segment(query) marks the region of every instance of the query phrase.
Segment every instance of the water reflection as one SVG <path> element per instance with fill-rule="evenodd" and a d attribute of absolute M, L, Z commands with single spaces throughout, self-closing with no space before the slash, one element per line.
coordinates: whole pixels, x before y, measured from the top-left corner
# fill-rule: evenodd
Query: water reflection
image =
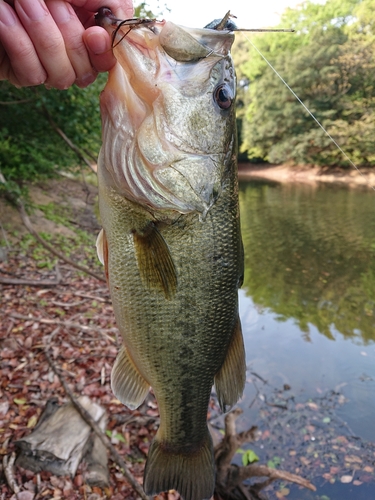
<path fill-rule="evenodd" d="M 375 196 L 372 191 L 349 190 L 332 186 L 284 185 L 252 181 L 240 185 L 241 215 L 246 267 L 244 287 L 256 305 L 270 309 L 276 313 L 280 322 L 293 317 L 305 338 L 309 341 L 309 324 L 313 325 L 328 338 L 334 339 L 333 331 L 337 330 L 345 337 L 354 338 L 356 342 L 365 344 L 375 340 Z"/>

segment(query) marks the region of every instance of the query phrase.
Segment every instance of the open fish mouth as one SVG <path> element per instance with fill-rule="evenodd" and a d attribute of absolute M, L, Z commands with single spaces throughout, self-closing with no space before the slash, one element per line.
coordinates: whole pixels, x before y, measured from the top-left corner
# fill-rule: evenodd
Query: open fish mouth
<path fill-rule="evenodd" d="M 120 21 L 107 9 L 101 9 L 97 15 L 97 22 L 113 36 L 113 49 L 118 62 L 114 70 L 110 72 L 108 84 L 101 97 L 103 124 L 103 144 L 117 144 L 105 156 L 116 155 L 106 167 L 116 190 L 128 199 L 151 209 L 173 210 L 182 213 L 198 212 L 204 217 L 215 202 L 220 193 L 227 156 L 233 147 L 233 131 L 227 131 L 227 140 L 218 142 L 213 139 L 219 130 L 221 138 L 227 122 L 227 115 L 235 110 L 217 106 L 215 96 L 228 96 L 231 105 L 235 95 L 235 76 L 228 59 L 234 35 L 227 31 L 185 28 L 166 21 L 135 19 Z M 224 74 L 223 82 L 217 82 L 216 74 Z M 222 93 L 220 85 L 226 87 L 226 94 Z M 213 94 L 212 100 L 207 99 L 207 94 Z"/>

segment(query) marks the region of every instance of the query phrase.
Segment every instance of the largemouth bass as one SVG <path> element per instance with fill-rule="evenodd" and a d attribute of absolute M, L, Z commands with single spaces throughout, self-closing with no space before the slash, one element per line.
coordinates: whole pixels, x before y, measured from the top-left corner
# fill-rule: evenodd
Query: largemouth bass
<path fill-rule="evenodd" d="M 236 157 L 235 97 L 236 81 L 230 50 L 233 40 L 232 32 L 209 29 L 187 29 L 168 22 L 119 23 L 108 10 L 98 12 L 99 23 L 114 35 L 114 53 L 118 62 L 110 72 L 107 85 L 101 95 L 102 132 L 103 142 L 98 163 L 100 213 L 103 229 L 98 239 L 98 253 L 105 266 L 116 319 L 124 344 L 112 370 L 112 389 L 117 398 L 133 410 L 144 401 L 151 385 L 156 396 L 160 413 L 160 427 L 150 447 L 144 475 L 144 489 L 148 496 L 174 488 L 187 500 L 210 499 L 214 489 L 214 466 L 212 442 L 207 426 L 207 411 L 211 390 L 214 382 L 220 406 L 224 411 L 236 403 L 243 391 L 245 380 L 245 354 L 238 312 L 238 290 L 243 278 L 243 252 L 240 230 Z"/>

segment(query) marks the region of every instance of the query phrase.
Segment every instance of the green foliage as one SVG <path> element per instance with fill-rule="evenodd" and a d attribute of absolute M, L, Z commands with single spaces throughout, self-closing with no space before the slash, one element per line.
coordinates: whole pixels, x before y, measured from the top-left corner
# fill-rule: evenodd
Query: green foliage
<path fill-rule="evenodd" d="M 76 155 L 56 132 L 51 124 L 51 120 L 83 151 L 87 151 L 92 157 L 97 155 L 101 144 L 100 131 L 100 118 L 98 97 L 105 80 L 105 76 L 101 74 L 96 83 L 85 89 L 80 89 L 74 86 L 65 91 L 48 90 L 43 87 L 33 88 L 16 89 L 6 82 L 0 83 L 0 101 L 7 104 L 0 105 L 5 112 L 0 113 L 0 168 L 6 180 L 11 181 L 25 182 L 53 176 L 59 169 L 75 167 L 79 162 Z"/>
<path fill-rule="evenodd" d="M 241 450 L 236 451 L 242 454 L 242 462 L 243 466 L 246 466 L 252 463 L 259 461 L 259 456 L 252 450 L 251 449 L 247 450 L 243 450 L 239 449 Z"/>
<path fill-rule="evenodd" d="M 112 438 L 117 440 L 123 443 L 126 443 L 126 441 L 122 434 L 118 433 L 114 434 L 111 430 L 106 430 L 106 434 L 109 438 L 113 439 Z"/>
<path fill-rule="evenodd" d="M 74 86 L 65 91 L 47 90 L 44 86 L 17 89 L 5 81 L 0 82 L 0 171 L 6 180 L 5 184 L 0 182 L 0 193 L 11 191 L 13 197 L 23 196 L 22 185 L 28 182 L 53 176 L 60 170 L 75 170 L 81 161 L 58 133 L 59 128 L 90 160 L 97 157 L 101 143 L 101 123 L 99 107 L 99 95 L 106 82 L 106 75 L 101 74 L 95 82 L 84 90 Z M 147 2 L 142 2 L 135 10 L 138 17 L 154 17 L 153 13 L 148 9 Z"/>
<path fill-rule="evenodd" d="M 277 456 L 274 456 L 272 459 L 267 462 L 267 466 L 272 469 L 274 469 L 280 466 L 283 460 L 283 459 Z"/>
<path fill-rule="evenodd" d="M 142 2 L 137 6 L 135 7 L 134 12 L 134 17 L 145 18 L 154 18 L 159 16 L 162 11 L 166 9 L 169 10 L 166 6 L 167 5 L 164 5 L 165 9 L 160 8 L 160 5 L 158 5 L 158 11 L 154 12 L 150 10 L 147 2 Z"/>
<path fill-rule="evenodd" d="M 96 237 L 88 232 L 78 228 L 69 221 L 71 213 L 69 207 L 67 207 L 51 203 L 44 205 L 34 205 L 33 208 L 43 211 L 45 217 L 49 220 L 74 231 L 74 236 L 67 236 L 63 234 L 53 234 L 45 232 L 39 232 L 40 236 L 46 241 L 57 248 L 62 253 L 73 260 L 79 261 L 82 264 L 99 271 L 102 269 L 97 257 L 95 242 Z M 53 269 L 57 263 L 58 259 L 36 240 L 33 235 L 27 233 L 20 238 L 18 244 L 21 250 L 33 257 L 36 263 L 36 266 L 40 268 Z"/>
<path fill-rule="evenodd" d="M 308 1 L 296 9 L 288 9 L 282 19 L 280 27 L 294 28 L 297 33 L 274 33 L 258 35 L 253 38 L 254 43 L 299 97 L 354 161 L 360 165 L 375 165 L 375 145 L 373 140 L 375 117 L 375 86 L 373 77 L 375 70 L 375 38 L 373 34 L 373 21 L 371 15 L 375 4 L 375 0 L 328 0 L 325 6 Z M 249 80 L 249 89 L 241 97 L 243 122 L 241 151 L 246 152 L 249 158 L 260 158 L 275 163 L 290 161 L 297 164 L 348 165 L 336 147 L 318 126 L 254 48 L 248 45 L 239 46 L 242 52 L 247 50 L 247 61 L 240 63 L 240 73 Z"/>

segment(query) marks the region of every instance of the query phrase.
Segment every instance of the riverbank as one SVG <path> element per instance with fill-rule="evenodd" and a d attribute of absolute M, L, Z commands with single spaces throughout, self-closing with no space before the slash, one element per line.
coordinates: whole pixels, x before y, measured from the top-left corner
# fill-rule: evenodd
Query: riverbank
<path fill-rule="evenodd" d="M 350 187 L 365 187 L 372 188 L 375 184 L 375 169 L 365 168 L 359 172 L 354 169 L 348 169 L 317 167 L 280 165 L 261 164 L 239 163 L 239 180 L 264 179 L 271 180 L 282 183 L 288 183 L 293 182 L 315 184 L 323 182 L 330 183 L 344 184 Z"/>

